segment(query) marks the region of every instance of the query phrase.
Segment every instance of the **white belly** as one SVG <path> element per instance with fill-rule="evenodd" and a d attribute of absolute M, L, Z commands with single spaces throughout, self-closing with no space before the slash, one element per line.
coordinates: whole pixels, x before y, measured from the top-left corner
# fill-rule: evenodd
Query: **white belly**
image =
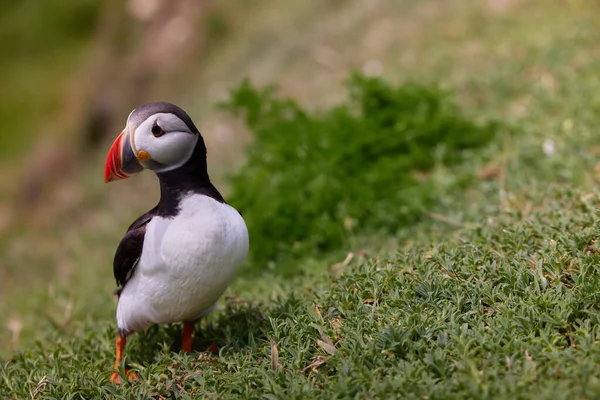
<path fill-rule="evenodd" d="M 173 218 L 154 217 L 147 226 L 141 258 L 130 281 L 126 284 L 120 296 L 117 311 L 117 320 L 119 329 L 131 332 L 144 329 L 153 324 L 192 320 L 207 314 L 231 281 L 237 268 L 245 258 L 248 250 L 248 234 L 246 226 L 240 214 L 234 209 L 209 197 L 201 195 L 191 195 L 181 201 L 179 214 Z"/>

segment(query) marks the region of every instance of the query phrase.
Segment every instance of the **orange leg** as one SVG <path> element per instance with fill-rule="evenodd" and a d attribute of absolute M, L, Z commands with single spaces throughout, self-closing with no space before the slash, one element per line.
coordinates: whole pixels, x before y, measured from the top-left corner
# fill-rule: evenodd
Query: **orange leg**
<path fill-rule="evenodd" d="M 181 348 L 186 352 L 188 353 L 192 352 L 193 331 L 194 329 L 195 322 L 193 321 L 188 321 L 184 323 L 182 338 L 182 344 Z"/>
<path fill-rule="evenodd" d="M 110 381 L 119 384 L 121 383 L 119 374 L 118 370 L 119 364 L 122 360 L 125 347 L 126 343 L 126 337 L 124 337 L 119 334 L 116 339 L 116 358 L 114 368 L 115 370 L 111 376 Z M 127 373 L 127 369 L 126 372 L 130 380 L 138 380 L 137 376 L 133 373 Z"/>

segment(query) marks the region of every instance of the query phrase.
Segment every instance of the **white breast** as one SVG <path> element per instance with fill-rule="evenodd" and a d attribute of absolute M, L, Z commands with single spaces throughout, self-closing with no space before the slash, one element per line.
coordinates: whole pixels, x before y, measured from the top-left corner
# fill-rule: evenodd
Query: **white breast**
<path fill-rule="evenodd" d="M 154 217 L 147 226 L 142 254 L 133 276 L 120 295 L 117 311 L 117 320 L 119 328 L 131 332 L 144 329 L 153 324 L 192 320 L 207 314 L 231 281 L 237 268 L 245 258 L 248 250 L 248 234 L 246 226 L 240 214 L 234 208 L 203 195 L 191 195 L 180 202 L 180 214 L 173 218 Z"/>

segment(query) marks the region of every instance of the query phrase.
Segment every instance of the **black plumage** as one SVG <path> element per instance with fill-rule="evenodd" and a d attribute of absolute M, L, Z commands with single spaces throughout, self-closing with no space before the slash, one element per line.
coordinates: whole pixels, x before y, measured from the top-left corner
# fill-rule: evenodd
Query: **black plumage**
<path fill-rule="evenodd" d="M 141 257 L 146 229 L 147 225 L 156 214 L 157 206 L 141 216 L 132 223 L 120 243 L 116 251 L 113 263 L 113 270 L 117 285 L 121 287 L 115 292 L 118 296 L 125 285 L 132 275 L 136 264 L 140 257 Z"/>
<path fill-rule="evenodd" d="M 200 135 L 191 157 L 185 164 L 178 168 L 167 172 L 157 173 L 160 184 L 161 197 L 157 206 L 141 216 L 132 223 L 119 245 L 115 254 L 113 265 L 114 276 L 119 287 L 115 293 L 119 294 L 134 272 L 135 267 L 142 253 L 147 224 L 156 216 L 171 218 L 178 214 L 181 198 L 192 193 L 205 195 L 222 203 L 226 203 L 221 194 L 211 182 L 207 171 L 206 146 L 198 130 L 186 113 L 178 107 L 169 103 L 154 103 L 142 106 L 134 110 L 129 118 L 129 122 L 136 126 L 156 113 L 172 113 L 182 120 L 188 127 L 192 133 Z"/>

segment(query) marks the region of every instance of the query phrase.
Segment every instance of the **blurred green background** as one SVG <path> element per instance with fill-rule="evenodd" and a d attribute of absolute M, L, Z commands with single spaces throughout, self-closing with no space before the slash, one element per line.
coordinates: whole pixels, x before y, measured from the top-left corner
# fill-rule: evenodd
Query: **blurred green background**
<path fill-rule="evenodd" d="M 599 86 L 600 28 L 596 21 L 600 8 L 596 1 L 508 0 L 464 1 L 432 0 L 364 1 L 214 0 L 42 1 L 27 0 L 0 4 L 0 81 L 0 153 L 3 173 L 0 187 L 0 354 L 7 354 L 40 338 L 45 329 L 69 334 L 73 321 L 111 320 L 114 311 L 112 265 L 113 251 L 128 223 L 154 205 L 159 193 L 153 176 L 145 173 L 134 179 L 105 186 L 102 176 L 105 153 L 133 108 L 142 103 L 163 100 L 178 104 L 194 118 L 208 145 L 211 177 L 227 196 L 231 191 L 227 177 L 243 165 L 245 147 L 254 140 L 244 122 L 213 105 L 228 98 L 229 92 L 247 77 L 260 87 L 276 82 L 280 96 L 292 97 L 307 110 L 330 107 L 346 98 L 345 82 L 353 70 L 399 83 L 412 80 L 450 90 L 466 116 L 478 123 L 493 120 L 520 127 L 518 139 L 501 136 L 482 158 L 474 160 L 465 174 L 478 177 L 482 185 L 456 202 L 442 199 L 440 209 L 463 223 L 473 215 L 483 219 L 487 210 L 525 201 L 528 195 L 543 193 L 548 184 L 568 181 L 590 189 L 596 181 L 594 156 L 600 152 L 593 146 L 600 107 Z M 408 240 L 406 236 L 377 236 L 370 233 L 356 247 L 389 250 Z M 507 160 L 518 160 L 517 166 L 538 170 L 536 182 L 506 172 Z M 540 169 L 537 163 L 548 147 L 552 153 L 567 149 L 572 158 L 548 159 Z M 328 258 L 314 268 L 328 268 L 332 263 Z M 243 292 L 247 285 L 240 281 L 236 289 Z M 333 258 L 349 250 L 343 247 Z M 445 219 L 431 212 L 432 219 Z"/>

